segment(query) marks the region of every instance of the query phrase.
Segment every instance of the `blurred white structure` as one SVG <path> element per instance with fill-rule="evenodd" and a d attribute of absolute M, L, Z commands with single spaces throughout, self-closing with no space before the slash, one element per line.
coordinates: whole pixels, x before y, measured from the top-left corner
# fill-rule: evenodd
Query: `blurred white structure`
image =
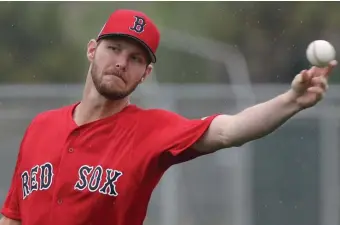
<path fill-rule="evenodd" d="M 255 103 L 254 95 L 252 91 L 250 79 L 245 58 L 235 47 L 224 43 L 207 39 L 172 29 L 166 28 L 161 31 L 162 35 L 162 46 L 166 46 L 167 48 L 192 54 L 203 58 L 207 60 L 218 62 L 225 66 L 225 76 L 229 76 L 231 83 L 231 89 L 235 98 L 235 110 L 238 111 L 246 107 Z M 232 194 L 226 199 L 226 202 L 232 202 L 230 209 L 231 213 L 224 214 L 236 224 L 251 225 L 251 183 L 249 179 L 247 171 L 251 168 L 251 151 L 247 151 L 247 146 L 245 146 L 243 151 L 234 151 L 224 152 L 216 157 L 220 164 L 226 169 L 233 170 L 233 176 L 228 179 L 228 183 L 232 190 Z M 162 221 L 162 225 L 169 225 L 176 224 L 180 221 L 173 220 L 179 216 L 177 216 L 180 209 L 172 206 L 179 204 L 176 197 L 179 170 L 173 169 L 168 174 L 161 186 L 165 197 L 164 201 L 174 203 L 172 204 L 164 204 L 162 212 L 163 217 Z M 154 88 L 141 86 L 141 91 L 146 94 L 146 101 L 152 97 L 147 95 L 151 92 L 156 95 L 161 93 L 157 80 L 153 79 L 151 83 Z M 161 106 L 170 110 L 179 111 L 176 107 L 176 98 L 172 97 L 176 90 L 174 90 Z M 223 112 L 230 108 L 225 103 Z M 200 92 L 203 96 L 205 88 L 203 86 Z M 189 89 L 187 93 L 194 94 Z M 237 87 L 242 84 L 242 88 Z M 184 86 L 183 89 L 188 89 Z"/>

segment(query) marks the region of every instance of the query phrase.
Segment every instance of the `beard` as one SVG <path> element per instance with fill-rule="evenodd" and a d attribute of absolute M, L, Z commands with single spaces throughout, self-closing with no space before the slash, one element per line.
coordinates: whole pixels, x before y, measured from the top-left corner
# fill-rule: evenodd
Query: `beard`
<path fill-rule="evenodd" d="M 100 71 L 98 67 L 94 61 L 91 68 L 91 76 L 95 87 L 99 94 L 109 100 L 119 100 L 123 99 L 131 94 L 137 87 L 139 83 L 138 81 L 129 88 L 125 90 L 117 90 L 112 83 L 108 83 L 104 82 L 100 73 Z"/>

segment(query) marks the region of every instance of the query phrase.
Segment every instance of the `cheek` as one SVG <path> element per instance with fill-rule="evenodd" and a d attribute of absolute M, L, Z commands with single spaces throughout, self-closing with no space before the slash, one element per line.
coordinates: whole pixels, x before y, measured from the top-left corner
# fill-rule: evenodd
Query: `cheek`
<path fill-rule="evenodd" d="M 136 67 L 131 67 L 129 72 L 130 76 L 129 75 L 131 82 L 132 80 L 134 84 L 135 83 L 140 82 L 140 81 L 145 73 L 145 67 L 135 66 Z"/>
<path fill-rule="evenodd" d="M 96 57 L 93 62 L 93 63 L 95 66 L 98 73 L 102 73 L 104 70 L 106 66 L 107 62 L 105 62 L 105 58 L 101 59 L 100 57 Z"/>

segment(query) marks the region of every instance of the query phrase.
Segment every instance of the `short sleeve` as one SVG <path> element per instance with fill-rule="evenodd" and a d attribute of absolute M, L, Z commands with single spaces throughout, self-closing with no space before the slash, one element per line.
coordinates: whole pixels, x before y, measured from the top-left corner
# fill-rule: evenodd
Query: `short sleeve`
<path fill-rule="evenodd" d="M 19 205 L 20 199 L 19 193 L 20 189 L 20 179 L 19 181 L 20 176 L 18 172 L 20 165 L 20 150 L 19 152 L 14 172 L 12 176 L 11 184 L 7 195 L 3 206 L 1 210 L 1 214 L 2 214 L 8 218 L 16 220 L 21 220 L 20 211 Z"/>
<path fill-rule="evenodd" d="M 218 114 L 203 118 L 199 119 L 189 119 L 176 115 L 170 118 L 165 130 L 163 130 L 162 135 L 167 144 L 168 147 L 164 149 L 165 157 L 168 164 L 172 165 L 191 160 L 200 156 L 208 154 L 209 153 L 201 153 L 190 147 L 202 137 L 209 127 L 211 123 Z"/>
<path fill-rule="evenodd" d="M 19 152 L 17 158 L 16 164 L 9 189 L 3 206 L 0 213 L 8 218 L 15 220 L 21 220 L 20 207 L 20 203 L 21 197 L 20 193 L 21 189 L 21 180 L 19 172 L 22 156 L 21 158 L 22 152 L 22 151 L 29 128 L 27 128 L 23 138 L 21 142 Z"/>

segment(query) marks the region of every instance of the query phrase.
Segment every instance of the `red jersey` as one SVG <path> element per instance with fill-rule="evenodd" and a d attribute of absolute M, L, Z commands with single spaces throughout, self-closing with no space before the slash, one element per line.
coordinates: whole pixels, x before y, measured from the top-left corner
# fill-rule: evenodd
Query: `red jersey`
<path fill-rule="evenodd" d="M 76 125 L 72 117 L 73 111 L 76 105 L 71 105 L 60 109 L 44 112 L 35 117 L 27 129 L 21 144 L 17 162 L 10 189 L 1 212 L 6 217 L 17 220 L 21 220 L 23 225 L 138 225 L 143 224 L 150 198 L 153 190 L 166 170 L 172 165 L 192 159 L 201 155 L 189 147 L 200 138 L 207 129 L 215 116 L 211 116 L 204 119 L 190 120 L 171 112 L 159 109 L 144 110 L 134 105 L 130 105 L 113 116 L 80 126 Z"/>

